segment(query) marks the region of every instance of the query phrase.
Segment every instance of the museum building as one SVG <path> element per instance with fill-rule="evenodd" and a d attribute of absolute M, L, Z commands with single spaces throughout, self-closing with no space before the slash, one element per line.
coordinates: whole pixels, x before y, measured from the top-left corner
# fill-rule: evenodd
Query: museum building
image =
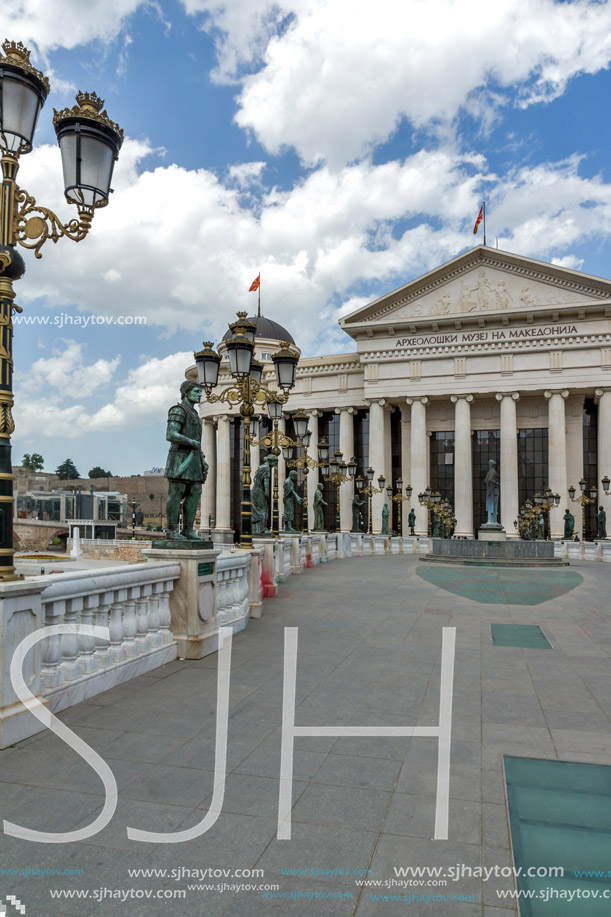
<path fill-rule="evenodd" d="M 498 463 L 501 484 L 500 519 L 508 537 L 517 537 L 515 524 L 522 502 L 548 486 L 562 498 L 550 514 L 551 537 L 563 537 L 563 515 L 567 506 L 575 516 L 575 532 L 582 531 L 581 505 L 568 496 L 571 484 L 579 495 L 579 480 L 598 487 L 599 502 L 604 502 L 601 479 L 611 473 L 611 281 L 480 245 L 339 320 L 341 328 L 357 343 L 355 353 L 301 359 L 280 429 L 292 436 L 291 414 L 300 409 L 308 413 L 312 435 L 309 453 L 316 461 L 318 440 L 323 437 L 349 461 L 354 456 L 362 477 L 370 466 L 394 485 L 398 479 L 412 486 L 412 503 L 404 503 L 404 519 L 413 505 L 418 535 L 427 533 L 427 513 L 416 497 L 428 486 L 449 499 L 457 519 L 455 536 L 474 537 L 486 519 L 484 480 L 490 458 Z M 211 469 L 202 497 L 202 527 L 212 518 L 219 540 L 239 539 L 240 525 L 242 427 L 239 411 L 223 402 L 209 403 L 203 397 L 201 407 L 203 449 Z M 271 356 L 281 340 L 295 343 L 286 328 L 261 316 L 257 321 L 255 356 L 266 365 L 262 383 L 275 387 Z M 349 481 L 339 487 L 341 531 L 351 530 L 354 484 Z M 326 483 L 325 525 L 334 531 L 339 488 Z M 381 531 L 384 493 L 373 498 L 373 531 Z M 592 538 L 596 532 L 594 504 L 586 506 L 586 535 Z M 254 471 L 268 450 L 254 444 L 250 461 Z M 321 477 L 316 468 L 308 476 L 309 502 Z M 222 363 L 217 392 L 231 381 L 226 361 Z M 280 496 L 286 471 L 285 461 L 279 460 Z M 261 417 L 261 436 L 270 429 L 270 421 Z M 187 378 L 197 378 L 194 365 L 187 370 Z M 398 507 L 393 505 L 393 528 Z"/>

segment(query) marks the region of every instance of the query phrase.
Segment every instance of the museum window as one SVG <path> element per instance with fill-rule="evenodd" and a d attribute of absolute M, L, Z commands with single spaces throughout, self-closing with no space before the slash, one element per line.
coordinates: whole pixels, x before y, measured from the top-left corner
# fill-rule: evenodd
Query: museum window
<path fill-rule="evenodd" d="M 326 438 L 329 444 L 329 453 L 330 459 L 339 446 L 340 416 L 332 412 L 325 412 L 319 419 L 319 439 Z M 327 531 L 335 532 L 336 526 L 337 502 L 337 487 L 326 482 L 323 491 L 324 497 L 328 505 L 324 507 L 324 526 Z M 351 460 L 351 455 L 347 458 L 343 457 L 347 461 Z M 325 480 L 321 475 L 321 480 Z"/>
<path fill-rule="evenodd" d="M 534 428 L 532 429 L 519 429 L 518 434 L 518 480 L 519 504 L 521 508 L 527 498 L 532 498 L 535 493 L 542 493 L 548 484 L 548 428 Z"/>
<path fill-rule="evenodd" d="M 598 448 L 597 444 L 598 436 L 598 407 L 592 398 L 586 398 L 584 403 L 583 418 L 583 476 L 587 483 L 587 493 L 592 486 L 598 487 Z M 597 525 L 596 520 L 597 504 L 588 504 L 585 508 L 585 536 L 587 540 L 594 540 L 597 535 Z M 568 483 L 578 488 L 578 481 L 569 481 Z M 609 470 L 604 470 L 602 474 L 609 474 Z M 569 507 L 573 513 L 574 507 Z"/>
<path fill-rule="evenodd" d="M 486 490 L 485 479 L 489 469 L 489 461 L 494 460 L 497 464 L 497 470 L 500 470 L 500 430 L 477 430 L 472 437 L 473 502 L 473 518 L 475 532 L 482 525 L 487 522 L 486 501 Z M 499 499 L 498 517 L 500 521 L 501 503 Z"/>
<path fill-rule="evenodd" d="M 432 490 L 438 492 L 444 497 L 448 498 L 454 509 L 454 471 L 455 449 L 455 436 L 454 431 L 434 431 L 430 438 L 430 485 Z"/>

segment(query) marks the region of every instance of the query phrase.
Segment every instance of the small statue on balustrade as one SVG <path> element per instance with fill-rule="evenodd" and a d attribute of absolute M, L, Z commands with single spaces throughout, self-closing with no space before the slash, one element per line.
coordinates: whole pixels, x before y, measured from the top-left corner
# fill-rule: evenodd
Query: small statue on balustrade
<path fill-rule="evenodd" d="M 388 503 L 385 502 L 383 506 L 382 513 L 382 525 L 381 534 L 385 535 L 389 535 L 389 508 Z"/>
<path fill-rule="evenodd" d="M 497 463 L 493 460 L 489 460 L 488 465 L 489 469 L 485 479 L 487 523 L 489 525 L 498 525 L 498 510 L 500 490 L 500 481 L 497 469 Z"/>
<path fill-rule="evenodd" d="M 410 535 L 415 537 L 415 531 L 416 517 L 415 510 L 412 508 L 409 514 L 408 519 L 408 523 L 410 530 Z"/>
<path fill-rule="evenodd" d="M 545 519 L 543 513 L 540 513 L 538 517 L 538 540 L 545 540 Z"/>
<path fill-rule="evenodd" d="M 271 489 L 271 479 L 274 467 L 277 463 L 277 457 L 272 454 L 268 454 L 255 473 L 251 493 L 252 521 L 252 535 L 263 535 L 269 533 L 269 505 L 268 501 Z"/>
<path fill-rule="evenodd" d="M 291 470 L 285 481 L 283 499 L 284 497 L 284 527 L 283 531 L 290 533 L 298 533 L 293 526 L 295 515 L 295 503 L 303 503 L 302 497 L 298 494 L 295 486 L 298 476 L 297 470 Z"/>
<path fill-rule="evenodd" d="M 604 510 L 603 506 L 599 506 L 599 511 L 597 515 L 597 537 L 599 540 L 603 540 L 607 538 L 606 523 L 606 514 Z"/>
<path fill-rule="evenodd" d="M 314 521 L 314 526 L 313 530 L 317 532 L 324 532 L 325 530 L 324 526 L 323 507 L 329 504 L 323 499 L 323 490 L 324 486 L 321 481 L 317 486 L 313 499 Z"/>
<path fill-rule="evenodd" d="M 563 517 L 564 523 L 564 540 L 572 540 L 574 531 L 575 519 L 574 515 L 570 513 L 569 509 L 567 508 Z"/>

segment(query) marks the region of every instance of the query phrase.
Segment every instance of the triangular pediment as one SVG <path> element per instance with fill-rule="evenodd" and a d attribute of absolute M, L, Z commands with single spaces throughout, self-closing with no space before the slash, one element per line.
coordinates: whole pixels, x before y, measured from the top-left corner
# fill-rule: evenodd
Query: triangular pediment
<path fill-rule="evenodd" d="M 578 307 L 611 299 L 611 282 L 566 268 L 479 246 L 341 319 L 340 324 L 348 332 L 360 326 L 377 327 L 430 320 L 459 319 L 466 316 L 518 313 L 574 306 Z"/>

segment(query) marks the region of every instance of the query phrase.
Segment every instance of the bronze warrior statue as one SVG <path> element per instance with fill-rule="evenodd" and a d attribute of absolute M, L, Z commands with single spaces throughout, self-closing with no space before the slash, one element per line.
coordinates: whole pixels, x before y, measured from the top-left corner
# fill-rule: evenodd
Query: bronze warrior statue
<path fill-rule="evenodd" d="M 195 406 L 200 402 L 202 390 L 199 383 L 185 380 L 180 387 L 181 403 L 170 408 L 168 415 L 166 438 L 170 445 L 164 474 L 168 481 L 169 488 L 166 506 L 167 523 L 166 536 L 168 540 L 184 541 L 189 540 L 202 541 L 193 528 L 195 517 L 201 494 L 202 486 L 206 479 L 208 471 L 208 466 L 201 448 L 201 421 Z M 182 533 L 178 530 L 181 502 L 183 511 L 183 524 Z"/>

